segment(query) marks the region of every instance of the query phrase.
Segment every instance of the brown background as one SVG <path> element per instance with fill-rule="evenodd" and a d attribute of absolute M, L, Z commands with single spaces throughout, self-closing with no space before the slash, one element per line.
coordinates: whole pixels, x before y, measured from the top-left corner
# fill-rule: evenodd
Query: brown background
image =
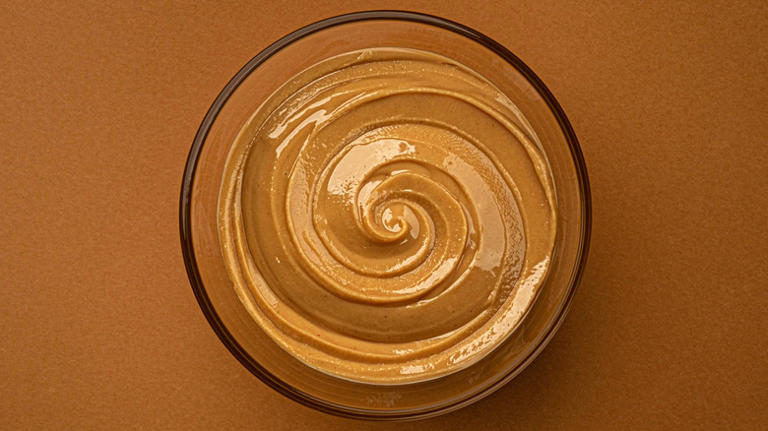
<path fill-rule="evenodd" d="M 765 2 L 654 2 L 475 2 L 407 3 L 359 2 L 192 3 L 14 2 L 0 3 L 0 242 L 0 429 L 394 429 L 466 429 L 768 428 L 768 58 L 768 10 Z M 405 425 L 363 423 L 323 415 L 283 398 L 261 383 L 233 359 L 208 326 L 188 286 L 178 241 L 177 202 L 184 162 L 194 134 L 209 105 L 231 76 L 264 46 L 299 26 L 342 12 L 384 7 L 424 11 L 459 21 L 488 34 L 515 52 L 539 74 L 563 105 L 581 141 L 593 186 L 594 220 L 592 250 L 581 288 L 563 327 L 543 354 L 511 384 L 476 405 L 443 417 Z"/>

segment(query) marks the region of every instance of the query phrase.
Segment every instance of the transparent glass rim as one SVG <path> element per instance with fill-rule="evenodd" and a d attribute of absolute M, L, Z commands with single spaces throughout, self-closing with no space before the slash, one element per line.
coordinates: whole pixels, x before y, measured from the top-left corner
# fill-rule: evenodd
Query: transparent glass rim
<path fill-rule="evenodd" d="M 226 85 L 216 98 L 207 112 L 193 141 L 186 163 L 182 181 L 179 206 L 180 239 L 183 258 L 190 283 L 198 303 L 213 330 L 235 358 L 253 374 L 273 389 L 290 399 L 317 410 L 337 416 L 359 419 L 378 420 L 405 420 L 431 417 L 464 407 L 492 393 L 508 382 L 529 365 L 547 345 L 561 324 L 568 311 L 586 263 L 591 233 L 591 198 L 586 165 L 576 136 L 569 121 L 559 103 L 540 78 L 520 59 L 499 43 L 487 36 L 462 24 L 438 17 L 415 12 L 392 10 L 378 10 L 351 13 L 324 19 L 296 30 L 284 36 L 260 52 L 243 66 Z M 458 34 L 480 43 L 503 59 L 525 77 L 543 99 L 555 117 L 569 146 L 574 165 L 581 194 L 581 214 L 583 222 L 580 231 L 580 238 L 576 261 L 571 274 L 564 299 L 558 315 L 554 316 L 541 341 L 517 367 L 481 392 L 452 404 L 414 413 L 379 413 L 349 409 L 311 396 L 280 380 L 252 358 L 231 334 L 214 308 L 204 286 L 197 263 L 192 239 L 191 216 L 192 193 L 197 165 L 207 136 L 222 107 L 247 76 L 276 53 L 296 41 L 316 32 L 343 24 L 372 20 L 396 20 L 413 22 L 435 26 Z"/>

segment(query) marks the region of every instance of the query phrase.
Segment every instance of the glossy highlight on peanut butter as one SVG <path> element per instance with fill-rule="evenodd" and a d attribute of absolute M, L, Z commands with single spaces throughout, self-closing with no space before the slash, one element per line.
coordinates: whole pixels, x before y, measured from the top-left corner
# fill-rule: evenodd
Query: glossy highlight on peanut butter
<path fill-rule="evenodd" d="M 323 61 L 294 76 L 255 111 L 230 149 L 219 198 L 218 220 L 221 248 L 233 287 L 252 318 L 284 349 L 314 369 L 345 379 L 372 384 L 401 384 L 433 379 L 471 366 L 511 335 L 532 304 L 550 268 L 557 227 L 555 193 L 549 165 L 533 130 L 513 102 L 482 76 L 453 60 L 429 52 L 398 48 L 376 48 L 346 53 Z"/>

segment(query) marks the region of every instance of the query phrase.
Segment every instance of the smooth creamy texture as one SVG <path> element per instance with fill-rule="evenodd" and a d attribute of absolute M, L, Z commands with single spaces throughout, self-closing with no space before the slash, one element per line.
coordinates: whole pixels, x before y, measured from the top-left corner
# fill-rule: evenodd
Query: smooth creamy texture
<path fill-rule="evenodd" d="M 496 347 L 515 329 L 531 305 L 549 269 L 556 233 L 555 196 L 550 171 L 534 132 L 514 104 L 492 84 L 464 66 L 433 53 L 395 48 L 379 48 L 343 54 L 317 64 L 292 78 L 257 109 L 230 150 L 219 202 L 219 231 L 224 257 L 235 290 L 252 317 L 284 349 L 316 370 L 351 380 L 379 384 L 399 384 L 433 379 L 470 366 Z"/>

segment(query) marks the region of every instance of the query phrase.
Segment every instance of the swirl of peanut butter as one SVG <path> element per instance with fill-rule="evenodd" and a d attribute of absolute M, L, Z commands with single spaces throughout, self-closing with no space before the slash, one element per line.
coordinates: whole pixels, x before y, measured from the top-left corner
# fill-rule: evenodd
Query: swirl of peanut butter
<path fill-rule="evenodd" d="M 256 110 L 234 143 L 227 159 L 219 201 L 219 235 L 225 262 L 236 292 L 253 319 L 282 348 L 312 368 L 337 377 L 371 384 L 402 384 L 437 378 L 473 365 L 505 340 L 516 328 L 532 304 L 550 268 L 556 233 L 555 193 L 548 162 L 531 127 L 514 103 L 488 80 L 460 63 L 430 52 L 396 48 L 377 48 L 341 54 L 316 64 L 291 78 Z"/>

